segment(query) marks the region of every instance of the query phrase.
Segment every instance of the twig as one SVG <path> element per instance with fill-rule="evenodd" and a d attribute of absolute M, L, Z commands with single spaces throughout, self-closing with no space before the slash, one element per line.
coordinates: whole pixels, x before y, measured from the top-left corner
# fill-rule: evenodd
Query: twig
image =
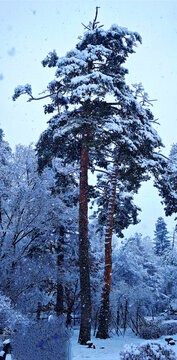
<path fill-rule="evenodd" d="M 96 27 L 96 25 L 100 22 L 96 22 L 98 14 L 98 9 L 101 7 L 96 7 L 96 11 L 95 18 L 93 21 L 92 29 L 93 31 Z"/>
<path fill-rule="evenodd" d="M 90 28 L 82 23 L 81 23 L 84 27 L 85 29 L 90 30 Z"/>
<path fill-rule="evenodd" d="M 40 100 L 44 99 L 48 97 L 52 97 L 50 96 L 54 95 L 58 93 L 51 93 L 53 94 L 49 94 L 38 98 L 36 98 L 31 95 L 28 96 L 30 96 L 30 100 L 28 101 L 36 100 Z"/>
<path fill-rule="evenodd" d="M 169 158 L 164 155 L 160 153 L 154 152 L 154 154 L 159 155 L 163 157 L 167 160 L 169 160 Z"/>
<path fill-rule="evenodd" d="M 110 176 L 110 173 L 106 171 L 99 169 L 94 168 L 94 171 L 101 172 L 106 174 Z"/>

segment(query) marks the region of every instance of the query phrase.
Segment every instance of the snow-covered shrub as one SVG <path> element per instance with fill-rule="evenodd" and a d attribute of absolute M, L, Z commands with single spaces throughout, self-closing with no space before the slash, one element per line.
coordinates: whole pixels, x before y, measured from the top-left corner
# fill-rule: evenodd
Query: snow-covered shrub
<path fill-rule="evenodd" d="M 170 310 L 171 314 L 175 314 L 173 313 L 177 314 L 177 299 L 173 299 L 170 303 Z"/>
<path fill-rule="evenodd" d="M 132 345 L 126 346 L 125 350 L 120 353 L 120 359 L 123 360 L 145 360 L 149 359 L 154 360 L 176 360 L 176 356 L 174 352 L 170 349 L 167 348 L 167 347 L 157 343 L 146 343 L 139 346 Z"/>
<path fill-rule="evenodd" d="M 3 334 L 6 329 L 9 335 L 19 323 L 24 325 L 26 324 L 27 325 L 29 320 L 26 316 L 22 315 L 19 311 L 16 311 L 13 307 L 9 298 L 0 293 L 0 329 Z"/>
<path fill-rule="evenodd" d="M 161 327 L 161 334 L 164 335 L 173 335 L 177 333 L 177 322 L 166 322 L 162 324 Z"/>
<path fill-rule="evenodd" d="M 18 326 L 15 333 L 13 334 L 11 339 L 12 347 L 12 359 L 15 360 L 65 360 L 70 360 L 70 344 L 69 340 L 70 336 L 70 332 L 66 329 L 65 324 L 65 317 L 61 316 L 58 318 L 53 316 L 48 320 L 41 320 L 33 322 L 26 326 Z"/>
<path fill-rule="evenodd" d="M 151 322 L 149 323 L 147 323 L 141 326 L 139 333 L 140 337 L 144 338 L 145 339 L 156 339 L 160 337 L 162 335 L 161 330 L 161 325 L 157 323 Z"/>
<path fill-rule="evenodd" d="M 173 321 L 175 322 L 163 322 L 165 323 L 151 322 L 147 323 L 141 326 L 139 334 L 140 336 L 141 337 L 145 339 L 156 339 L 163 335 L 173 335 L 177 333 L 177 322 Z"/>

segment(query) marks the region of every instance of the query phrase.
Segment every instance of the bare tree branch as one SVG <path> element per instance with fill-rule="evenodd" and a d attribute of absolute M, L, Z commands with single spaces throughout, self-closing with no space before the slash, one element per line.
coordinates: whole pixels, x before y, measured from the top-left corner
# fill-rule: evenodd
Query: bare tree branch
<path fill-rule="evenodd" d="M 90 30 L 90 28 L 82 23 L 81 23 L 84 27 L 85 29 Z"/>
<path fill-rule="evenodd" d="M 39 236 L 39 234 L 35 234 L 37 235 L 33 236 L 29 242 L 25 247 L 20 255 L 14 263 L 14 267 L 18 262 L 23 256 L 25 252 L 33 241 Z"/>
<path fill-rule="evenodd" d="M 106 174 L 110 176 L 110 173 L 104 170 L 98 169 L 94 169 L 94 171 L 101 172 Z"/>
<path fill-rule="evenodd" d="M 95 21 L 97 20 L 98 13 L 98 9 L 101 7 L 96 7 L 96 12 L 94 20 L 93 19 L 92 29 L 93 31 L 96 27 L 96 25 L 100 22 Z"/>
<path fill-rule="evenodd" d="M 33 95 L 28 95 L 30 96 L 30 100 L 28 101 L 36 100 L 40 100 L 53 96 L 51 95 L 55 95 L 58 93 L 54 93 L 50 94 L 40 97 L 37 98 L 32 96 Z"/>
<path fill-rule="evenodd" d="M 160 153 L 155 152 L 153 153 L 161 156 L 167 160 L 169 160 L 169 158 L 164 155 Z"/>

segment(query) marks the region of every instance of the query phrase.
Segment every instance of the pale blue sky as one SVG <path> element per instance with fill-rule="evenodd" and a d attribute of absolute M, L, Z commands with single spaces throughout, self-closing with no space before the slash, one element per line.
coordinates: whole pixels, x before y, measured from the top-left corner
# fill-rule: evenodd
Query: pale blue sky
<path fill-rule="evenodd" d="M 77 0 L 60 0 L 56 1 L 48 0 L 28 1 L 20 0 L 4 1 L 0 0 L 0 87 L 1 109 L 0 126 L 4 131 L 7 140 L 13 148 L 18 143 L 27 144 L 37 141 L 41 132 L 46 128 L 47 116 L 43 114 L 43 103 L 39 102 L 26 103 L 26 97 L 21 97 L 17 102 L 13 103 L 11 99 L 15 86 L 27 83 L 32 83 L 34 96 L 44 90 L 48 82 L 52 80 L 54 75 L 54 70 L 43 68 L 41 62 L 50 50 L 56 49 L 58 54 L 62 56 L 76 44 L 78 36 L 84 31 L 81 22 L 86 24 L 93 19 L 96 6 L 100 6 L 99 19 L 106 29 L 115 23 L 131 30 L 139 32 L 143 39 L 143 44 L 138 47 L 135 54 L 130 57 L 127 63 L 129 74 L 126 80 L 130 83 L 142 82 L 150 97 L 159 100 L 154 105 L 153 111 L 160 124 L 157 129 L 166 147 L 163 153 L 168 154 L 172 144 L 176 142 L 177 128 L 177 1 L 149 1 L 89 0 L 85 1 Z M 125 234 L 128 235 L 135 231 L 140 231 L 146 234 L 153 235 L 154 224 L 158 216 L 164 216 L 157 193 L 149 183 L 141 188 L 137 201 L 143 209 L 141 216 L 142 220 L 141 224 L 128 230 Z M 168 219 L 169 230 L 173 228 L 175 223 Z"/>

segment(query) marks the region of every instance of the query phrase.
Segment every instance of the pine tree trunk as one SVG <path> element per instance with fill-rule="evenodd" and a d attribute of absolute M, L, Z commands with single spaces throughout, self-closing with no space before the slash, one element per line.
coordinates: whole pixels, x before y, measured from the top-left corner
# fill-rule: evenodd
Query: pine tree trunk
<path fill-rule="evenodd" d="M 83 135 L 82 144 L 81 154 L 80 177 L 80 189 L 79 212 L 79 256 L 80 278 L 80 283 L 81 305 L 81 319 L 79 339 L 79 343 L 83 345 L 87 343 L 91 338 L 91 303 L 90 280 L 90 271 L 89 256 L 88 252 L 89 248 L 88 231 L 88 168 L 89 156 L 87 144 L 88 133 Z"/>
<path fill-rule="evenodd" d="M 105 257 L 104 280 L 104 286 L 102 292 L 102 300 L 100 312 L 99 317 L 99 322 L 98 331 L 96 337 L 98 338 L 105 339 L 109 337 L 109 321 L 110 311 L 109 307 L 110 295 L 112 275 L 112 238 L 113 224 L 115 204 L 116 191 L 117 181 L 117 176 L 118 172 L 117 167 L 115 167 L 112 175 L 110 192 L 108 206 L 107 220 L 106 224 L 105 237 Z"/>
<path fill-rule="evenodd" d="M 57 291 L 56 304 L 55 309 L 57 316 L 61 315 L 64 311 L 63 298 L 64 296 L 63 285 L 61 281 L 61 279 L 60 270 L 63 263 L 64 256 L 63 252 L 64 236 L 65 232 L 65 228 L 62 226 L 60 226 L 60 230 L 58 242 L 57 257 Z"/>

